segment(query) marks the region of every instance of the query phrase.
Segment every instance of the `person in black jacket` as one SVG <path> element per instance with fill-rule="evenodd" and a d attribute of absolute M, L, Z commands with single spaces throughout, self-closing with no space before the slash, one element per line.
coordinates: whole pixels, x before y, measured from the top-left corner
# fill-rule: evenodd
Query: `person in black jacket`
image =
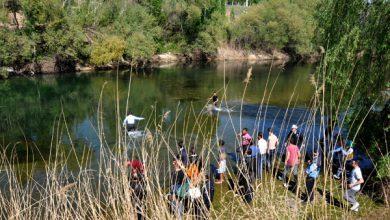
<path fill-rule="evenodd" d="M 298 126 L 294 124 L 293 126 L 292 124 L 291 130 L 286 137 L 285 142 L 285 147 L 289 144 L 292 139 L 297 140 L 297 145 L 300 149 L 303 143 L 303 139 L 304 141 L 303 135 L 301 135 L 298 131 Z"/>

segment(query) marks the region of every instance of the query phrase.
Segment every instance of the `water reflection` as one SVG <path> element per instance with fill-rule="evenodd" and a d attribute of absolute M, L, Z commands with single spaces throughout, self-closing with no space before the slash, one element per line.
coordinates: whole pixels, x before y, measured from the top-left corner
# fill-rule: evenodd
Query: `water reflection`
<path fill-rule="evenodd" d="M 99 72 L 84 74 L 70 74 L 58 76 L 44 76 L 33 78 L 15 78 L 0 82 L 0 136 L 3 146 L 20 142 L 17 147 L 21 161 L 29 151 L 33 152 L 33 148 L 25 147 L 34 143 L 43 152 L 48 152 L 53 141 L 60 141 L 63 145 L 71 144 L 70 139 L 79 147 L 87 146 L 93 149 L 98 149 L 101 141 L 111 145 L 115 145 L 117 128 L 116 98 L 119 97 L 121 121 L 125 115 L 129 81 L 131 76 L 129 107 L 134 113 L 148 117 L 152 115 L 161 115 L 167 111 L 171 111 L 170 119 L 166 123 L 172 122 L 172 117 L 179 114 L 176 136 L 180 137 L 187 136 L 186 132 L 193 132 L 193 116 L 187 111 L 191 110 L 198 113 L 203 109 L 214 90 L 219 91 L 220 97 L 222 92 L 226 87 L 226 96 L 223 100 L 223 104 L 239 110 L 244 85 L 243 80 L 249 67 L 248 63 L 213 63 L 204 65 L 190 66 L 177 66 L 145 72 L 131 73 L 127 71 L 121 71 L 118 75 L 118 95 L 116 88 L 116 80 L 117 74 L 113 72 Z M 314 68 L 307 65 L 303 66 L 273 67 L 254 64 L 252 79 L 248 86 L 244 100 L 243 116 L 241 125 L 252 129 L 261 130 L 272 125 L 282 134 L 289 123 L 299 123 L 307 110 L 293 116 L 288 123 L 283 124 L 285 109 L 289 107 L 304 107 L 308 105 L 313 93 L 313 89 L 309 82 L 309 77 Z M 218 122 L 214 116 L 205 125 L 208 130 L 217 132 L 212 135 L 225 137 L 233 148 L 235 130 L 239 129 L 239 113 L 232 113 L 232 118 L 225 114 L 220 114 Z M 100 113 L 104 124 L 105 140 L 99 140 L 97 133 L 97 118 Z M 259 106 L 262 102 L 269 105 L 266 116 L 257 117 Z M 183 129 L 185 119 L 190 121 L 188 129 Z M 102 94 L 101 112 L 98 111 L 100 94 Z M 217 129 L 213 129 L 213 123 L 218 123 Z M 142 127 L 148 122 L 141 122 Z"/>

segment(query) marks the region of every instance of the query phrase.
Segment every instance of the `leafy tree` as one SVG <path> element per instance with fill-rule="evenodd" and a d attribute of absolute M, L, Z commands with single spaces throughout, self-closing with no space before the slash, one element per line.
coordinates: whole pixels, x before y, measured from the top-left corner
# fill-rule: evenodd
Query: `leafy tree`
<path fill-rule="evenodd" d="M 311 40 L 314 34 L 314 23 L 312 18 L 312 11 L 301 9 L 298 4 L 288 0 L 274 0 L 272 1 L 265 1 L 253 6 L 248 9 L 247 13 L 242 15 L 234 22 L 232 30 L 233 30 L 232 36 L 234 41 L 237 45 L 246 48 L 259 49 L 277 49 L 290 48 L 295 52 L 301 54 L 309 54 L 312 50 L 312 45 Z"/>
<path fill-rule="evenodd" d="M 22 9 L 20 8 L 22 8 L 20 3 L 19 0 L 6 0 L 5 3 L 5 7 L 11 12 L 12 12 L 15 24 L 16 24 L 17 28 L 18 30 L 19 28 L 19 24 L 16 13 Z"/>
<path fill-rule="evenodd" d="M 209 22 L 205 27 L 203 31 L 200 32 L 197 39 L 196 38 L 195 49 L 199 49 L 205 53 L 210 54 L 214 54 L 217 50 L 220 45 L 227 40 L 227 34 L 228 26 L 226 20 L 225 15 L 220 14 L 218 13 L 214 13 L 211 18 Z"/>
<path fill-rule="evenodd" d="M 10 31 L 4 30 L 0 30 L 0 66 L 12 66 L 17 69 L 21 68 L 25 63 L 30 62 L 33 58 L 34 52 L 34 48 L 37 46 L 29 38 L 19 32 Z"/>
<path fill-rule="evenodd" d="M 390 126 L 388 115 L 389 104 L 384 103 L 382 93 L 389 85 L 389 55 L 390 28 L 386 21 L 390 21 L 390 2 L 382 0 L 376 1 L 353 1 L 340 0 L 336 1 L 322 1 L 317 14 L 318 24 L 318 41 L 325 49 L 324 57 L 318 70 L 319 81 L 324 82 L 325 94 L 324 99 L 328 108 L 328 115 L 337 115 L 347 110 L 347 122 L 350 129 L 350 139 L 355 138 L 356 142 L 364 146 L 377 156 L 381 155 L 381 149 L 386 146 L 386 139 Z M 372 112 L 373 106 L 376 106 L 376 111 Z M 340 23 L 340 18 L 344 19 Z"/>
<path fill-rule="evenodd" d="M 143 61 L 153 56 L 157 49 L 157 46 L 154 40 L 150 36 L 146 35 L 145 35 L 141 32 L 134 32 L 127 40 L 126 54 L 131 57 L 133 61 L 137 61 L 138 60 Z"/>

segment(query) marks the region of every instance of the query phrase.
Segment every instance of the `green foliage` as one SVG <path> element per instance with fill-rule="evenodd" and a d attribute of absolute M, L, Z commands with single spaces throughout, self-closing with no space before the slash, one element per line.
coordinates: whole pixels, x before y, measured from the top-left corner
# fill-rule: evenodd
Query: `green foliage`
<path fill-rule="evenodd" d="M 281 0 L 259 1 L 249 1 L 250 7 L 247 14 L 241 13 L 237 15 L 238 19 L 231 23 L 226 15 L 226 0 L 199 0 L 195 1 L 181 0 L 156 0 L 130 1 L 114 0 L 100 1 L 26 0 L 3 0 L 4 2 L 0 7 L 0 21 L 6 28 L 10 22 L 9 13 L 19 14 L 23 17 L 22 24 L 18 24 L 16 29 L 8 30 L 14 33 L 2 33 L 2 43 L 8 42 L 8 36 L 15 41 L 0 48 L 5 53 L 1 55 L 4 59 L 0 65 L 20 66 L 29 62 L 36 62 L 49 57 L 62 57 L 68 60 L 102 65 L 113 61 L 109 58 L 100 60 L 95 52 L 102 49 L 101 44 L 113 39 L 104 39 L 110 36 L 117 36 L 125 41 L 123 58 L 135 61 L 145 61 L 156 53 L 167 52 L 190 53 L 196 51 L 211 55 L 215 53 L 220 45 L 230 43 L 230 30 L 235 30 L 234 43 L 243 44 L 242 47 L 271 47 L 280 48 L 288 46 L 300 53 L 306 53 L 310 51 L 311 25 L 310 13 L 314 6 L 310 3 L 305 3 L 301 0 L 296 0 L 291 3 Z M 16 56 L 12 56 L 12 52 L 16 46 L 22 46 L 23 52 L 15 52 Z M 291 24 L 290 19 L 296 20 Z M 245 11 L 246 7 L 240 7 Z M 235 14 L 233 10 L 231 17 Z"/>
<path fill-rule="evenodd" d="M 121 38 L 117 36 L 108 36 L 110 37 L 105 37 L 104 39 L 97 42 L 92 45 L 91 56 L 91 62 L 96 65 L 105 65 L 115 61 L 118 61 L 122 59 L 126 48 L 125 41 Z"/>
<path fill-rule="evenodd" d="M 238 46 L 255 49 L 259 48 L 266 49 L 280 49 L 287 47 L 300 54 L 307 54 L 312 52 L 312 45 L 311 40 L 314 34 L 314 23 L 312 18 L 313 8 L 306 10 L 293 1 L 285 0 L 275 0 L 271 1 L 265 1 L 248 9 L 246 13 L 237 18 L 233 25 L 232 31 L 233 39 Z"/>
<path fill-rule="evenodd" d="M 6 67 L 0 67 L 0 79 L 7 79 L 9 77 L 9 73 Z"/>
<path fill-rule="evenodd" d="M 205 26 L 205 30 L 201 31 L 196 41 L 195 48 L 200 50 L 204 52 L 205 53 L 212 54 L 217 51 L 218 47 L 227 39 L 227 31 L 228 27 L 225 16 L 218 13 L 214 13 L 211 18 L 210 23 Z"/>
<path fill-rule="evenodd" d="M 187 52 L 191 51 L 195 42 L 207 38 L 205 32 L 202 33 L 213 20 L 216 14 L 224 15 L 225 9 L 224 1 L 196 1 L 192 2 L 183 0 L 168 0 L 163 2 L 162 9 L 164 13 L 160 21 L 160 25 L 164 27 L 163 39 L 169 42 L 175 43 L 181 52 Z M 207 48 L 207 50 L 215 50 L 212 48 Z M 223 16 L 224 20 L 228 19 L 224 16 Z M 199 36 L 202 39 L 198 39 Z"/>
<path fill-rule="evenodd" d="M 29 38 L 24 35 L 17 32 L 10 31 L 4 30 L 0 30 L 0 66 L 12 66 L 16 68 L 20 68 L 24 64 L 31 61 L 33 57 L 35 45 Z"/>
<path fill-rule="evenodd" d="M 379 161 L 377 165 L 377 174 L 380 179 L 389 178 L 390 178 L 390 155 L 385 155 L 387 156 L 383 156 Z"/>
<path fill-rule="evenodd" d="M 154 42 L 153 38 L 143 34 L 142 32 L 134 32 L 127 40 L 126 54 L 131 57 L 134 61 L 139 60 L 144 60 L 153 56 L 156 51 L 157 47 L 156 43 Z"/>
<path fill-rule="evenodd" d="M 374 156 L 380 156 L 380 150 L 386 147 L 385 139 L 388 135 L 388 126 L 389 122 L 388 115 L 388 104 L 384 103 L 382 93 L 386 88 L 389 77 L 389 58 L 390 28 L 386 21 L 390 21 L 390 3 L 384 0 L 371 3 L 364 1 L 325 1 L 321 2 L 316 16 L 319 25 L 316 33 L 319 33 L 317 41 L 325 48 L 325 54 L 318 71 L 318 77 L 325 82 L 325 101 L 327 105 L 329 116 L 348 110 L 347 121 L 350 128 L 350 136 L 367 147 Z M 383 110 L 369 113 L 373 107 L 385 106 Z M 344 22 L 339 22 L 342 17 Z"/>

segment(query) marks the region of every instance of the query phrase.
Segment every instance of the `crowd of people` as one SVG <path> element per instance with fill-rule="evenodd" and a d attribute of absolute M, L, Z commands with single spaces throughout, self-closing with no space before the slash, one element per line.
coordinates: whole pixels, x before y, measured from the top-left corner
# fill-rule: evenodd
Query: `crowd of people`
<path fill-rule="evenodd" d="M 278 169 L 283 167 L 283 172 L 278 178 L 283 181 L 284 188 L 292 188 L 292 183 L 297 184 L 299 166 L 302 160 L 306 163 L 305 167 L 306 202 L 313 203 L 316 181 L 320 175 L 322 157 L 315 148 L 310 154 L 305 154 L 303 136 L 299 134 L 297 125 L 293 125 L 284 142 L 280 143 L 272 128 L 268 128 L 268 139 L 266 140 L 262 132 L 258 132 L 256 139 L 252 138 L 247 128 L 242 129 L 241 133 L 237 134 L 240 144 L 234 152 L 227 152 L 224 140 L 217 140 L 218 151 L 216 163 L 212 163 L 209 167 L 196 152 L 194 146 L 188 150 L 182 140 L 177 141 L 178 153 L 173 157 L 172 172 L 170 179 L 170 185 L 167 201 L 173 215 L 180 217 L 187 213 L 192 214 L 198 218 L 207 218 L 214 196 L 215 184 L 221 184 L 226 181 L 231 189 L 241 196 L 245 202 L 250 203 L 253 198 L 253 185 L 256 179 L 264 180 L 264 172 L 268 172 L 273 176 L 277 174 Z M 334 150 L 331 153 L 331 158 L 336 168 L 334 178 L 339 179 L 345 176 L 348 180 L 347 190 L 344 194 L 344 199 L 352 205 L 351 210 L 358 211 L 360 205 L 356 200 L 356 193 L 361 189 L 361 185 L 364 181 L 358 160 L 353 159 L 353 143 L 338 135 Z M 141 162 L 132 160 L 127 164 L 132 170 L 131 175 L 132 183 L 131 188 L 134 196 L 137 200 L 136 204 L 138 215 L 141 220 L 144 212 L 141 203 L 146 193 L 140 193 L 144 167 Z M 143 120 L 139 117 L 127 116 L 126 121 L 135 122 L 131 119 Z M 229 157 L 233 162 L 230 170 L 227 163 Z M 129 129 L 134 126 L 125 126 Z M 232 172 L 227 175 L 228 170 Z"/>

